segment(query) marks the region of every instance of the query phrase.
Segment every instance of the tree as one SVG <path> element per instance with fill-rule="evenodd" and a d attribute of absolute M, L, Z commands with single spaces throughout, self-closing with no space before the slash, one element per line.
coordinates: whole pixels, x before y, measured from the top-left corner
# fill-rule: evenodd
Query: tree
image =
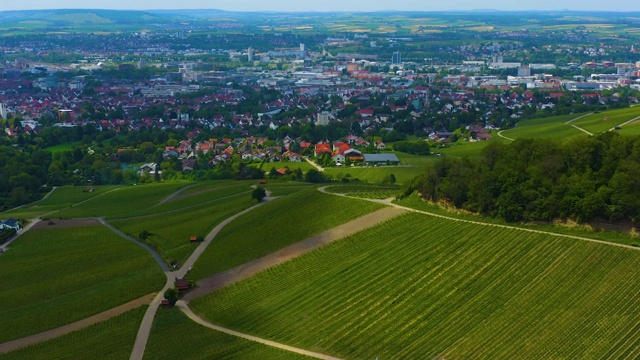
<path fill-rule="evenodd" d="M 178 300 L 178 291 L 174 288 L 170 288 L 166 290 L 163 297 L 169 301 L 169 306 L 173 307 Z"/>
<path fill-rule="evenodd" d="M 262 201 L 266 196 L 266 192 L 264 188 L 260 187 L 256 187 L 253 191 L 252 194 L 252 198 L 256 200 L 257 200 L 258 203 Z"/>

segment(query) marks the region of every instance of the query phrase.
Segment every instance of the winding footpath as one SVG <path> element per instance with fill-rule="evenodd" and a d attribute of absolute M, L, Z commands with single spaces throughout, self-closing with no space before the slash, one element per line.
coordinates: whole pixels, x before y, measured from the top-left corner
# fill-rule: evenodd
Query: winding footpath
<path fill-rule="evenodd" d="M 130 358 L 132 360 L 142 360 L 148 339 L 150 335 L 152 325 L 158 308 L 164 296 L 164 292 L 168 289 L 173 287 L 176 278 L 183 278 L 212 241 L 225 226 L 237 218 L 257 208 L 274 199 L 270 196 L 270 192 L 267 192 L 267 197 L 260 203 L 239 213 L 228 218 L 219 224 L 208 234 L 204 240 L 196 249 L 186 261 L 180 269 L 171 272 L 165 271 L 167 280 L 163 288 L 151 303 L 146 312 L 139 328 Z"/>

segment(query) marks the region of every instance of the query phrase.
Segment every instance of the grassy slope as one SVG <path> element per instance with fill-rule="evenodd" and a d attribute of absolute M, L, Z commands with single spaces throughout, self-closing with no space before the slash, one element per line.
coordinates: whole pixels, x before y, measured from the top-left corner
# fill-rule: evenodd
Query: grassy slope
<path fill-rule="evenodd" d="M 400 189 L 398 186 L 388 186 L 366 185 L 360 185 L 351 184 L 347 185 L 339 185 L 329 186 L 326 190 L 331 193 L 344 194 L 355 197 L 371 199 L 385 199 L 395 197 L 398 193 Z"/>
<path fill-rule="evenodd" d="M 607 131 L 612 128 L 634 118 L 640 116 L 640 107 L 633 107 L 614 110 L 599 113 L 595 113 L 575 121 L 574 124 L 592 133 L 597 134 Z M 608 121 L 604 119 L 608 117 Z"/>
<path fill-rule="evenodd" d="M 344 167 L 340 168 L 326 168 L 325 172 L 335 178 L 340 174 L 345 176 L 349 173 L 351 179 L 357 179 L 363 182 L 375 184 L 382 183 L 385 178 L 393 173 L 396 178 L 397 184 L 405 184 L 411 181 L 415 177 L 423 172 L 423 167 L 417 167 L 383 166 L 385 167 L 358 167 L 348 168 Z"/>
<path fill-rule="evenodd" d="M 2 303 L 0 310 L 0 342 L 19 338 L 77 321 L 161 289 L 164 279 L 162 273 L 149 254 L 134 244 L 120 238 L 104 227 L 90 227 L 32 230 L 13 243 L 8 251 L 0 256 L 0 276 L 3 280 L 0 296 Z"/>
<path fill-rule="evenodd" d="M 164 359 L 281 359 L 307 359 L 307 357 L 228 335 L 217 331 L 200 326 L 192 321 L 178 309 L 165 310 L 161 308 L 157 313 L 145 353 L 145 359 L 159 360 Z"/>
<path fill-rule="evenodd" d="M 168 196 L 180 189 L 188 185 L 188 183 L 180 182 L 172 182 L 170 183 L 165 183 L 123 187 L 98 197 L 95 197 L 88 201 L 66 209 L 54 215 L 55 217 L 70 218 L 94 217 L 98 216 L 109 217 L 124 217 L 128 214 L 137 212 L 150 207 L 156 204 Z"/>
<path fill-rule="evenodd" d="M 368 213 L 381 207 L 381 205 L 363 201 L 356 201 L 321 193 L 314 189 L 308 189 L 267 204 L 243 216 L 226 226 L 206 250 L 195 265 L 190 275 L 194 279 L 200 279 L 234 267 L 269 254 L 277 250 Z"/>
<path fill-rule="evenodd" d="M 580 114 L 572 114 L 570 115 L 566 115 L 537 119 L 526 120 L 519 122 L 515 128 L 506 130 L 502 132 L 502 135 L 513 139 L 524 138 L 538 138 L 561 139 L 577 136 L 586 135 L 582 132 L 565 123 L 580 116 Z"/>
<path fill-rule="evenodd" d="M 46 342 L 34 345 L 5 354 L 0 355 L 0 359 L 4 360 L 23 359 L 37 360 L 64 359 L 125 359 L 129 357 L 133 346 L 140 322 L 147 307 L 140 307 L 109 320 Z"/>
<path fill-rule="evenodd" d="M 640 315 L 636 310 L 640 284 L 640 255 L 637 251 L 581 241 L 442 220 L 417 214 L 409 214 L 311 253 L 190 303 L 193 309 L 214 323 L 290 344 L 347 358 L 513 358 L 588 358 L 638 356 Z"/>

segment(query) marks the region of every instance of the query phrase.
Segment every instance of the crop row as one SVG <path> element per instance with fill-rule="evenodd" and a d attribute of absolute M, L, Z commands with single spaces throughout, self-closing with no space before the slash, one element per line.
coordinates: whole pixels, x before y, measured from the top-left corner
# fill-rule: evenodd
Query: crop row
<path fill-rule="evenodd" d="M 145 231 L 149 234 L 141 240 L 149 244 L 160 253 L 163 258 L 168 262 L 175 260 L 181 263 L 189 257 L 197 245 L 189 242 L 191 237 L 204 237 L 219 223 L 225 219 L 255 204 L 249 195 L 240 193 L 217 201 L 212 201 L 173 211 L 153 216 L 112 221 L 113 225 L 133 237 L 140 238 L 141 232 Z"/>
<path fill-rule="evenodd" d="M 346 358 L 520 358 L 591 358 L 614 354 L 632 354 L 637 351 L 640 316 L 636 311 L 640 292 L 640 254 L 632 250 L 512 229 L 506 229 L 460 223 L 411 213 L 304 256 L 192 302 L 191 307 L 212 322 L 257 335 Z"/>
<path fill-rule="evenodd" d="M 8 251 L 0 256 L 1 261 L 0 276 L 3 280 L 0 296 L 2 303 L 0 310 L 0 342 L 8 341 L 67 324 L 107 310 L 155 291 L 163 285 L 163 275 L 149 254 L 135 245 L 120 238 L 104 227 L 92 227 L 31 230 L 14 243 Z"/>
<path fill-rule="evenodd" d="M 380 205 L 363 201 L 356 201 L 321 193 L 314 189 L 308 189 L 274 201 L 252 211 L 240 217 L 225 227 L 209 246 L 195 265 L 191 275 L 196 280 L 234 267 L 266 255 L 292 244 L 380 208 Z"/>
<path fill-rule="evenodd" d="M 139 326 L 145 311 L 147 307 L 140 307 L 108 320 L 78 331 L 73 332 L 55 339 L 10 352 L 1 356 L 2 360 L 17 360 L 26 359 L 35 360 L 66 359 L 125 359 L 129 358 Z"/>

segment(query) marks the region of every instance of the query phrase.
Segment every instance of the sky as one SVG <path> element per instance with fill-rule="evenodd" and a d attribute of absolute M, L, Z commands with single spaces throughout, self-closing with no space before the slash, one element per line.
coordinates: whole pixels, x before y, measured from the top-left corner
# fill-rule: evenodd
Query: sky
<path fill-rule="evenodd" d="M 136 10 L 159 9 L 217 9 L 237 11 L 367 11 L 390 10 L 415 11 L 436 11 L 486 9 L 509 10 L 560 10 L 564 9 L 589 11 L 596 10 L 621 11 L 640 11 L 640 1 L 634 0 L 543 0 L 529 1 L 507 0 L 448 0 L 444 1 L 424 0 L 405 0 L 401 1 L 379 0 L 326 0 L 316 1 L 294 0 L 145 0 L 31 0 L 0 0 L 0 10 L 65 9 L 71 8 L 90 9 L 132 9 Z"/>

